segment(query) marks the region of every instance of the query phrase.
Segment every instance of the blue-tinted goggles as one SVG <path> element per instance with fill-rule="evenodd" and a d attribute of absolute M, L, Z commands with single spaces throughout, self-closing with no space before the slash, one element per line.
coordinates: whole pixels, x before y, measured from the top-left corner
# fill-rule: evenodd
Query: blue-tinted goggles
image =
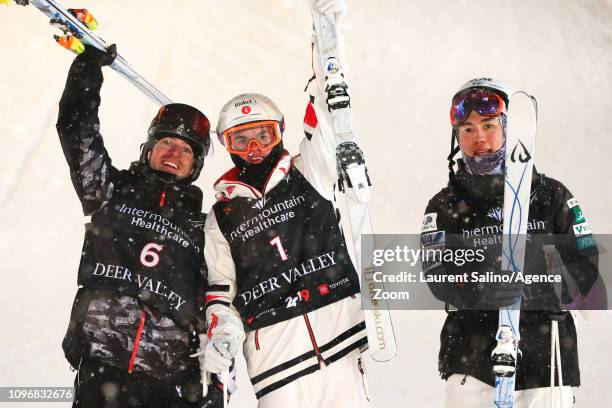
<path fill-rule="evenodd" d="M 457 126 L 467 119 L 472 111 L 474 111 L 483 116 L 489 116 L 493 117 L 505 112 L 506 108 L 503 99 L 496 93 L 487 89 L 469 89 L 458 94 L 454 99 L 451 106 L 450 113 L 451 125 Z"/>

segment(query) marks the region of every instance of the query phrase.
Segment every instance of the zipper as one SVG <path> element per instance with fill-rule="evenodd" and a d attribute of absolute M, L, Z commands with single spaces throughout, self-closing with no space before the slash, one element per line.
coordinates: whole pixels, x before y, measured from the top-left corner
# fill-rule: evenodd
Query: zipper
<path fill-rule="evenodd" d="M 305 320 L 306 325 L 310 338 L 314 350 L 321 369 L 325 368 L 326 367 L 326 363 L 319 350 L 309 319 L 306 313 L 303 316 Z"/>
<path fill-rule="evenodd" d="M 138 350 L 141 337 L 144 326 L 146 315 L 143 309 L 141 312 L 140 323 L 136 335 L 134 342 L 134 345 L 129 363 L 128 369 L 128 373 L 133 373 L 135 361 Z"/>
<path fill-rule="evenodd" d="M 160 197 L 160 199 L 159 206 L 162 207 L 165 205 L 166 197 L 166 191 L 163 191 Z"/>
<path fill-rule="evenodd" d="M 260 350 L 260 347 L 258 334 L 259 330 L 257 329 L 255 332 L 254 340 L 255 344 L 255 348 L 256 350 Z"/>

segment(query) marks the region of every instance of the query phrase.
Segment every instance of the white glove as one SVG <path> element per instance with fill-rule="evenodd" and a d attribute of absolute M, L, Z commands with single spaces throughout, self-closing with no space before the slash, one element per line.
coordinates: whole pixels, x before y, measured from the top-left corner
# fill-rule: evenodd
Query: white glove
<path fill-rule="evenodd" d="M 350 24 L 347 17 L 347 11 L 346 0 L 315 0 L 314 7 L 317 12 L 323 15 L 335 17 L 336 24 L 339 34 L 346 34 L 351 28 Z"/>
<path fill-rule="evenodd" d="M 346 0 L 316 0 L 314 6 L 317 11 L 321 14 L 329 16 L 333 15 L 337 17 L 340 15 L 345 15 L 347 12 Z"/>
<path fill-rule="evenodd" d="M 202 370 L 211 373 L 221 373 L 226 371 L 232 366 L 232 359 L 236 357 L 239 348 L 245 337 L 244 330 L 241 319 L 229 310 L 223 309 L 207 310 L 209 324 L 208 335 L 204 334 L 200 334 L 200 348 L 198 352 L 192 356 L 198 356 Z"/>
<path fill-rule="evenodd" d="M 217 335 L 214 335 L 209 341 L 204 350 L 204 358 L 201 362 L 203 368 L 208 372 L 217 374 L 228 371 L 232 364 L 232 360 L 237 354 L 239 342 L 235 337 L 225 334 L 221 334 Z"/>

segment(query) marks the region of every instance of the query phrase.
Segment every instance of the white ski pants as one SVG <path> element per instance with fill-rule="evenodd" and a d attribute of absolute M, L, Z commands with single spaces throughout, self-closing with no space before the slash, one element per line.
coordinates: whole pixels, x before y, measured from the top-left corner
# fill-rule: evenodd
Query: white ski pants
<path fill-rule="evenodd" d="M 359 363 L 360 352 L 356 350 L 326 367 L 311 374 L 302 377 L 260 398 L 258 408 L 371 408 L 367 388 L 366 378 L 360 370 Z"/>
<path fill-rule="evenodd" d="M 448 377 L 446 388 L 446 395 L 445 408 L 489 408 L 493 406 L 494 396 L 494 388 L 470 376 L 455 374 Z M 550 408 L 550 387 L 544 387 L 524 390 L 515 391 L 514 398 L 514 408 Z M 570 386 L 562 386 L 563 398 L 562 406 L 559 401 L 559 389 L 555 387 L 554 394 L 554 408 L 571 408 L 573 405 L 573 392 Z M 465 377 L 465 383 L 461 384 L 464 379 Z"/>

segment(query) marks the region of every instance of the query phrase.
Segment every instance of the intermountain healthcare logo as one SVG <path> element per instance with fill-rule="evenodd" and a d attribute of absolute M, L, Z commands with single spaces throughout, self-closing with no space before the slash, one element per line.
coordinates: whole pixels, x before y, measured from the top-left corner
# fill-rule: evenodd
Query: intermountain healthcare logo
<path fill-rule="evenodd" d="M 494 208 L 491 208 L 487 214 L 488 217 L 492 218 L 500 223 L 503 222 L 503 207 L 498 207 Z"/>
<path fill-rule="evenodd" d="M 462 230 L 462 235 L 464 239 L 472 239 L 474 246 L 479 247 L 477 246 L 496 245 L 502 243 L 503 229 L 503 222 L 500 222 L 495 225 L 488 225 L 467 230 L 465 229 Z M 530 240 L 530 232 L 539 231 L 546 231 L 546 221 L 536 219 L 527 222 L 527 240 Z"/>
<path fill-rule="evenodd" d="M 266 198 L 265 196 L 258 200 L 257 199 L 254 205 L 250 208 L 256 209 L 263 210 L 266 204 Z"/>
<path fill-rule="evenodd" d="M 239 237 L 244 243 L 249 239 L 275 225 L 286 222 L 295 217 L 295 213 L 292 209 L 306 203 L 306 199 L 304 195 L 298 195 L 272 205 L 269 208 L 265 208 L 267 201 L 263 198 L 257 201 L 251 208 L 259 210 L 258 214 L 243 222 L 230 233 L 230 241 L 232 242 Z"/>
<path fill-rule="evenodd" d="M 202 249 L 193 242 L 192 238 L 177 224 L 169 220 L 165 217 L 157 213 L 137 208 L 128 207 L 123 203 L 120 209 L 116 209 L 121 213 L 131 215 L 130 225 L 153 231 L 166 237 L 176 242 L 186 248 L 190 246 L 199 253 Z M 195 227 L 201 227 L 204 222 L 199 220 L 188 220 Z"/>

